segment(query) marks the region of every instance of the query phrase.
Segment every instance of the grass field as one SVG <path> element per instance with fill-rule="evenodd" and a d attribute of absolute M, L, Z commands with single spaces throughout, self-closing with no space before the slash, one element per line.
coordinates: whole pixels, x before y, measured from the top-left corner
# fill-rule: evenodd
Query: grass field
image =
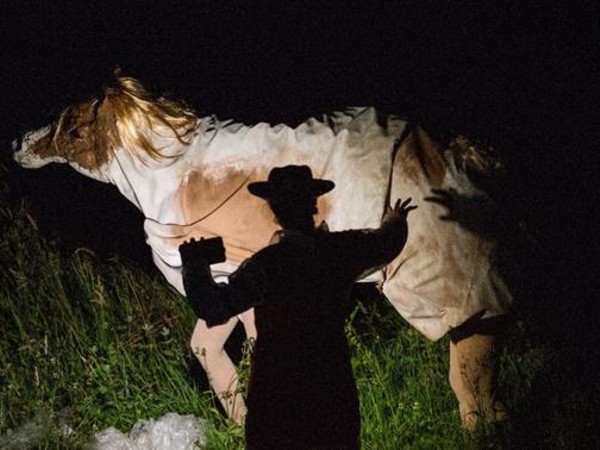
<path fill-rule="evenodd" d="M 169 412 L 192 414 L 207 421 L 208 448 L 215 449 L 243 449 L 243 431 L 224 419 L 202 377 L 187 344 L 195 319 L 185 301 L 156 273 L 146 273 L 132 263 L 115 258 L 99 259 L 87 248 L 63 255 L 38 235 L 35 221 L 21 204 L 9 204 L 4 198 L 0 203 L 0 311 L 0 448 L 28 448 L 15 442 L 20 435 L 30 434 L 33 448 L 84 448 L 96 433 L 110 426 L 126 432 L 140 419 L 157 418 Z M 447 378 L 447 340 L 430 343 L 404 322 L 384 300 L 363 299 L 357 294 L 358 306 L 348 323 L 347 332 L 354 354 L 353 362 L 360 394 L 364 450 L 498 448 L 521 449 L 594 449 L 597 390 L 585 362 L 597 353 L 567 345 L 560 347 L 549 331 L 525 314 L 507 336 L 502 356 L 501 395 L 512 412 L 513 421 L 500 427 L 484 428 L 468 436 L 462 432 L 455 402 Z"/>

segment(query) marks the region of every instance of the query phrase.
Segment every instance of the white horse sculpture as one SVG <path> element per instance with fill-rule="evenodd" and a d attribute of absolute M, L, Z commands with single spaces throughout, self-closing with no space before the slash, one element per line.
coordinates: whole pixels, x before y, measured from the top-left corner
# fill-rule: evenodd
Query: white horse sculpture
<path fill-rule="evenodd" d="M 316 177 L 333 180 L 337 188 L 320 199 L 318 220 L 325 220 L 331 230 L 379 227 L 386 205 L 410 196 L 419 207 L 409 218 L 409 239 L 403 251 L 391 264 L 366 279 L 380 283 L 382 291 L 399 313 L 428 339 L 436 340 L 473 317 L 484 318 L 505 314 L 512 298 L 489 258 L 495 243 L 464 229 L 456 222 L 439 220 L 445 210 L 438 203 L 422 201 L 433 189 L 452 189 L 466 196 L 482 195 L 465 174 L 465 163 L 484 170 L 485 159 L 469 145 L 439 146 L 422 131 L 393 116 L 382 117 L 372 108 L 357 108 L 307 120 L 296 128 L 262 123 L 249 125 L 207 117 L 199 118 L 178 102 L 151 96 L 137 80 L 120 76 L 103 96 L 65 109 L 55 124 L 25 135 L 20 146 L 15 142 L 15 160 L 24 167 L 37 168 L 50 162 L 67 163 L 87 177 L 112 184 L 145 214 L 145 233 L 156 264 L 169 282 L 183 294 L 178 247 L 185 239 L 223 235 L 228 261 L 212 267 L 214 276 L 226 278 L 244 259 L 268 244 L 276 227 L 268 207 L 246 190 L 247 183 L 265 179 L 271 167 L 292 164 L 309 165 Z M 222 347 L 238 320 L 232 319 L 225 325 L 209 328 L 199 319 L 190 343 L 230 417 L 241 422 L 246 407 L 236 388 L 236 370 Z M 464 373 L 464 365 L 482 366 L 475 361 L 491 344 L 469 338 L 450 345 L 450 377 L 465 423 L 470 412 L 482 413 L 481 400 Z M 241 315 L 249 337 L 254 337 L 252 310 Z"/>

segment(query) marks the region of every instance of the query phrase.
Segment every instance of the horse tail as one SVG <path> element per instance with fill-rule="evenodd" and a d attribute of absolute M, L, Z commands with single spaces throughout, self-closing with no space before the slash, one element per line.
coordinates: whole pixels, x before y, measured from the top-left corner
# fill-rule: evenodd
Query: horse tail
<path fill-rule="evenodd" d="M 104 102 L 109 108 L 114 121 L 114 144 L 122 146 L 135 152 L 140 159 L 144 154 L 157 161 L 164 157 L 161 152 L 153 143 L 151 137 L 153 133 L 159 133 L 159 129 L 167 129 L 182 145 L 188 145 L 198 120 L 194 112 L 182 102 L 152 95 L 137 79 L 121 76 L 117 74 L 114 81 L 104 88 Z"/>
<path fill-rule="evenodd" d="M 505 163 L 493 146 L 478 142 L 475 143 L 460 134 L 451 140 L 448 147 L 459 167 L 466 171 L 473 172 L 480 175 L 491 176 L 503 175 L 506 171 L 506 167 Z"/>

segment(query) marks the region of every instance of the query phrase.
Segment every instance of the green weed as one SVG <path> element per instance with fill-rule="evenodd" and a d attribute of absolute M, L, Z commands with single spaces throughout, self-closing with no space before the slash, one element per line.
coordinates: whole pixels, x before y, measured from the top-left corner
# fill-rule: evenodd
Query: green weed
<path fill-rule="evenodd" d="M 158 274 L 149 274 L 120 259 L 99 260 L 86 248 L 65 256 L 39 237 L 34 222 L 23 205 L 0 205 L 0 330 L 0 447 L 13 448 L 20 432 L 36 437 L 37 448 L 82 448 L 96 432 L 111 426 L 127 432 L 138 420 L 158 417 L 170 412 L 195 415 L 206 420 L 209 449 L 243 449 L 243 431 L 224 418 L 211 391 L 199 389 L 194 380 L 197 369 L 187 343 L 196 320 L 187 304 Z M 360 395 L 363 446 L 364 450 L 498 448 L 587 448 L 594 415 L 584 381 L 569 391 L 569 375 L 557 369 L 562 353 L 544 341 L 533 325 L 523 320 L 508 334 L 501 360 L 503 369 L 500 383 L 504 400 L 520 425 L 501 429 L 488 427 L 466 436 L 461 429 L 457 409 L 447 378 L 448 367 L 447 340 L 431 343 L 406 324 L 384 299 L 366 306 L 361 302 L 348 322 L 347 333 L 353 353 L 353 364 Z M 247 350 L 240 366 L 242 386 L 246 384 L 249 362 Z"/>

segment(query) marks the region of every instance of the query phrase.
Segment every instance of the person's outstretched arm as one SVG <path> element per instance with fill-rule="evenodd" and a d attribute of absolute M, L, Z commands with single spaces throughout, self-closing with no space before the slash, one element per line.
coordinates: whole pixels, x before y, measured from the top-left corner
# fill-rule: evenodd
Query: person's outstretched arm
<path fill-rule="evenodd" d="M 385 214 L 381 225 L 378 229 L 360 230 L 351 230 L 343 233 L 344 251 L 340 251 L 340 257 L 352 262 L 357 279 L 378 269 L 392 260 L 400 253 L 406 242 L 408 235 L 407 215 L 418 206 L 410 205 L 411 199 L 404 200 L 398 199 L 394 207 L 388 209 Z"/>

